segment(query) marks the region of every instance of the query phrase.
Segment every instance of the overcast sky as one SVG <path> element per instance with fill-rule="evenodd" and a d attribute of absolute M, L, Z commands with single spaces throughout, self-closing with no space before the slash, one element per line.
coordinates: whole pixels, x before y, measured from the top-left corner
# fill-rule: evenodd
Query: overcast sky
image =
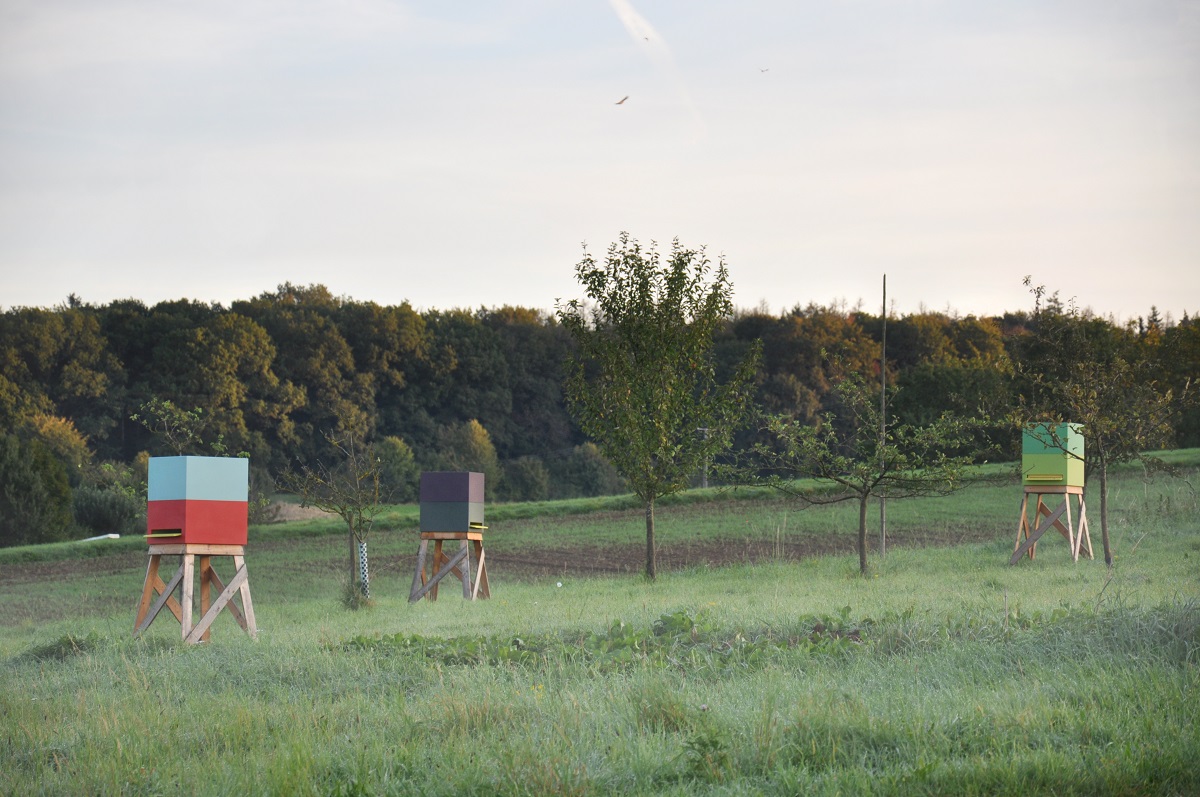
<path fill-rule="evenodd" d="M 488 0 L 203 0 L 0 0 L 0 307 L 57 305 L 70 293 L 95 304 L 128 297 L 232 302 L 290 283 L 323 283 L 337 295 L 428 310 L 513 304 L 545 309 L 582 294 L 573 274 L 584 248 L 600 256 L 622 231 L 666 249 L 673 237 L 727 261 L 740 308 L 848 301 L 878 313 L 883 273 L 893 309 L 989 314 L 1032 307 L 1023 276 L 1121 321 L 1150 311 L 1200 313 L 1200 0 Z"/>

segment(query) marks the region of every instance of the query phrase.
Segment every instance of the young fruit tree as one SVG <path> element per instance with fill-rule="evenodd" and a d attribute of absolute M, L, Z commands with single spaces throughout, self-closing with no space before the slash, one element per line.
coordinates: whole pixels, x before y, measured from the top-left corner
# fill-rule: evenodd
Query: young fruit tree
<path fill-rule="evenodd" d="M 652 244 L 646 249 L 624 232 L 600 263 L 587 253 L 575 269 L 588 299 L 557 305 L 556 316 L 578 345 L 578 355 L 567 360 L 564 389 L 567 405 L 581 427 L 624 478 L 646 509 L 646 577 L 656 578 L 655 501 L 683 489 L 704 464 L 730 446 L 733 434 L 745 416 L 758 357 L 757 348 L 735 367 L 725 383 L 718 380 L 713 355 L 713 333 L 733 314 L 731 282 L 723 259 L 714 269 L 702 250 L 686 249 L 676 240 L 664 258 Z"/>
<path fill-rule="evenodd" d="M 982 421 L 945 415 L 925 425 L 902 423 L 882 427 L 880 399 L 859 376 L 843 378 L 834 388 L 836 409 L 819 413 L 811 425 L 783 415 L 769 418 L 766 425 L 767 440 L 756 445 L 741 469 L 743 483 L 767 484 L 807 504 L 827 504 L 856 499 L 859 506 L 857 545 L 860 573 L 867 573 L 867 511 L 870 498 L 885 495 L 888 500 L 948 494 L 968 485 L 970 466 L 977 456 L 973 436 Z M 805 478 L 817 479 L 817 485 L 796 483 Z"/>
<path fill-rule="evenodd" d="M 1179 394 L 1156 378 L 1162 369 L 1137 345 L 1134 334 L 1077 309 L 1072 302 L 1064 308 L 1055 293 L 1047 296 L 1045 286 L 1031 286 L 1030 277 L 1024 279 L 1036 299 L 1030 333 L 1019 342 L 1017 361 L 1024 402 L 1021 424 L 1037 421 L 1070 421 L 1083 426 L 1085 473 L 1089 480 L 1084 495 L 1090 495 L 1091 476 L 1098 482 L 1101 533 L 1106 566 L 1113 566 L 1108 507 L 1108 470 L 1111 465 L 1138 460 L 1150 469 L 1166 469 L 1151 453 L 1171 443 L 1178 413 L 1193 400 L 1187 382 Z"/>
<path fill-rule="evenodd" d="M 302 464 L 299 471 L 289 471 L 281 477 L 282 487 L 302 497 L 302 506 L 311 506 L 337 515 L 346 523 L 350 554 L 350 573 L 342 599 L 346 608 L 355 609 L 370 605 L 369 573 L 367 551 L 367 538 L 377 516 L 382 510 L 380 484 L 381 462 L 370 445 L 364 443 L 354 432 L 328 433 L 324 435 L 327 442 L 341 458 L 332 465 L 319 461 L 314 465 Z"/>

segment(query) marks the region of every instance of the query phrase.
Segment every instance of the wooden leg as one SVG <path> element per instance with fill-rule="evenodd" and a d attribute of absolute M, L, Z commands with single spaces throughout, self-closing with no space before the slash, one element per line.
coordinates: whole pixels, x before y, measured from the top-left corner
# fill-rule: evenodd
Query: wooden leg
<path fill-rule="evenodd" d="M 183 553 L 181 557 L 182 588 L 181 603 L 182 614 L 181 618 L 182 636 L 186 639 L 189 635 L 193 627 L 194 578 L 195 554 Z"/>
<path fill-rule="evenodd" d="M 212 580 L 215 575 L 212 568 L 210 556 L 203 555 L 199 556 L 200 593 L 200 613 L 202 617 L 209 611 L 210 604 Z M 206 642 L 210 640 L 210 631 L 205 629 L 202 639 Z"/>
<path fill-rule="evenodd" d="M 1027 539 L 1030 531 L 1027 517 L 1028 505 L 1028 492 L 1023 497 L 1020 510 L 1020 520 L 1018 526 L 1016 540 L 1014 547 L 1014 552 L 1021 546 L 1023 539 Z M 1029 554 L 1030 558 L 1033 558 L 1032 549 Z"/>
<path fill-rule="evenodd" d="M 184 576 L 184 566 L 182 562 L 169 582 L 162 587 L 158 598 L 150 608 L 135 630 L 135 636 L 149 627 L 163 607 L 174 601 L 173 592 L 180 584 Z M 179 614 L 182 623 L 182 610 Z"/>
<path fill-rule="evenodd" d="M 1078 497 L 1079 505 L 1079 533 L 1077 539 L 1077 548 L 1082 548 L 1082 543 L 1086 542 L 1087 555 L 1089 559 L 1094 559 L 1094 555 L 1090 538 L 1086 516 L 1086 508 L 1083 494 Z"/>
<path fill-rule="evenodd" d="M 239 569 L 230 582 L 222 591 L 213 604 L 194 627 L 189 629 L 188 633 L 183 640 L 188 643 L 196 643 L 203 639 L 215 618 L 229 602 L 232 598 L 233 594 L 245 584 L 247 577 L 247 572 L 244 567 Z"/>
<path fill-rule="evenodd" d="M 443 540 L 438 539 L 435 542 L 434 560 L 431 568 L 431 589 L 429 592 L 429 600 L 436 601 L 438 596 L 438 585 L 441 579 L 437 574 L 441 573 L 446 557 L 443 551 Z"/>
<path fill-rule="evenodd" d="M 425 582 L 425 562 L 428 545 L 428 540 L 422 539 L 419 546 L 416 567 L 410 591 L 409 602 L 414 602 L 419 599 L 419 593 Z"/>
<path fill-rule="evenodd" d="M 257 630 L 254 612 L 248 580 L 248 571 L 239 588 L 241 595 L 244 619 L 238 617 L 235 604 L 230 602 L 229 607 L 235 618 L 252 639 L 257 639 Z M 238 572 L 246 572 L 244 557 L 235 555 L 233 558 L 235 566 Z"/>
<path fill-rule="evenodd" d="M 249 587 L 248 578 L 242 582 L 241 592 L 244 606 L 248 611 L 244 615 L 235 602 L 231 600 L 226 603 L 224 608 L 230 612 L 241 628 L 249 633 L 252 637 L 256 636 L 256 629 L 252 628 L 253 621 L 252 614 L 252 605 L 249 601 Z M 226 586 L 215 570 L 210 568 L 209 573 L 211 584 L 219 593 L 225 590 Z M 238 556 L 233 556 L 235 568 L 235 573 L 244 568 L 244 557 Z M 209 606 L 202 609 L 201 615 L 207 613 Z"/>
<path fill-rule="evenodd" d="M 1052 527 L 1060 525 L 1058 519 L 1066 509 L 1066 503 L 1059 506 L 1057 510 L 1050 514 L 1046 521 L 1042 523 L 1035 529 L 1031 535 L 1014 553 L 1010 561 L 1010 565 L 1015 565 L 1026 551 L 1032 549 L 1043 534 Z"/>
<path fill-rule="evenodd" d="M 473 595 L 471 587 L 471 544 L 468 540 L 463 540 L 460 545 L 460 549 L 463 561 L 459 567 L 459 571 L 458 575 L 462 583 L 463 595 L 464 599 L 469 600 L 473 600 Z"/>
<path fill-rule="evenodd" d="M 134 633 L 136 634 L 147 614 L 154 597 L 156 582 L 161 583 L 158 572 L 161 556 L 154 554 L 149 557 L 144 586 L 135 621 Z"/>
<path fill-rule="evenodd" d="M 472 601 L 478 596 L 485 598 L 490 598 L 490 590 L 487 575 L 485 561 L 485 552 L 481 541 L 474 541 L 475 550 L 477 562 L 478 562 L 474 588 L 472 594 Z"/>
<path fill-rule="evenodd" d="M 460 548 L 453 556 L 445 559 L 445 564 L 433 574 L 430 580 L 417 591 L 414 595 L 410 597 L 410 601 L 414 601 L 427 594 L 437 589 L 438 585 L 443 578 L 456 570 L 460 563 L 466 555 L 466 548 Z"/>
<path fill-rule="evenodd" d="M 1067 545 L 1070 550 L 1070 561 L 1075 562 L 1079 562 L 1079 547 L 1075 545 L 1075 528 L 1074 524 L 1070 518 L 1070 495 L 1062 496 L 1062 505 L 1067 508 Z"/>

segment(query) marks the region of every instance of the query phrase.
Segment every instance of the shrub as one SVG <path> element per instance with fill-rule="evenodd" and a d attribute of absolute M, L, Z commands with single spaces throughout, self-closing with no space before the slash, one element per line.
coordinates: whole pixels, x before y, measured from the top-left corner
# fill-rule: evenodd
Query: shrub
<path fill-rule="evenodd" d="M 3 435 L 0 439 L 0 547 L 49 542 L 67 539 L 72 526 L 71 495 L 65 466 L 42 444 L 35 440 L 23 443 L 12 435 Z"/>
<path fill-rule="evenodd" d="M 374 449 L 380 465 L 380 481 L 381 495 L 386 496 L 386 501 L 400 503 L 412 503 L 417 497 L 420 471 L 411 448 L 405 441 L 398 437 L 388 435 L 374 444 Z"/>
<path fill-rule="evenodd" d="M 524 456 L 505 464 L 502 494 L 503 499 L 511 501 L 542 501 L 548 499 L 550 492 L 550 473 L 539 457 L 532 456 Z"/>
<path fill-rule="evenodd" d="M 145 521 L 145 501 L 139 494 L 118 485 L 102 486 L 91 484 L 82 484 L 73 491 L 72 506 L 75 522 L 79 527 L 97 535 L 110 533 L 129 534 L 139 532 Z"/>
<path fill-rule="evenodd" d="M 552 486 L 552 496 L 556 498 L 579 497 L 589 497 L 622 493 L 626 491 L 625 482 L 613 466 L 603 455 L 595 444 L 588 442 L 574 448 L 569 456 L 555 470 L 556 477 Z"/>

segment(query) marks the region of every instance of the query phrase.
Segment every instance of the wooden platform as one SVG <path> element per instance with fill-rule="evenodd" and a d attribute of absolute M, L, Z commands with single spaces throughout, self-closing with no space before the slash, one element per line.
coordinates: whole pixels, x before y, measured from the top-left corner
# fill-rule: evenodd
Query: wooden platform
<path fill-rule="evenodd" d="M 244 546 L 209 544 L 154 544 L 148 551 L 149 560 L 143 589 L 135 623 L 134 636 L 138 635 L 149 627 L 165 606 L 181 624 L 183 640 L 189 644 L 209 640 L 211 625 L 222 610 L 228 610 L 240 626 L 254 639 L 257 633 L 244 556 Z M 226 586 L 213 568 L 213 558 L 227 556 L 232 558 L 235 570 L 233 577 Z M 180 556 L 179 567 L 169 581 L 164 583 L 159 573 L 162 556 Z M 200 581 L 200 619 L 193 624 L 194 586 L 197 556 Z M 235 594 L 241 594 L 241 608 L 233 600 Z M 214 587 L 218 593 L 214 601 L 212 595 Z M 180 590 L 180 599 L 175 598 L 176 589 Z"/>
<path fill-rule="evenodd" d="M 460 532 L 420 532 L 421 538 L 409 601 L 415 602 L 423 597 L 436 601 L 440 581 L 448 575 L 453 575 L 461 581 L 463 599 L 490 598 L 490 593 L 481 531 Z M 442 550 L 445 541 L 460 541 L 459 550 L 449 556 Z M 428 558 L 429 541 L 434 541 L 433 557 Z M 476 570 L 472 574 L 472 554 L 476 563 Z"/>
<path fill-rule="evenodd" d="M 1032 561 L 1035 556 L 1037 543 L 1050 528 L 1056 528 L 1068 542 L 1073 561 L 1077 561 L 1085 545 L 1088 558 L 1094 558 L 1087 521 L 1083 487 L 1074 486 L 1055 486 L 1027 485 L 1024 490 L 1014 552 L 1009 563 L 1014 566 L 1026 553 Z M 1062 503 L 1052 511 L 1044 499 L 1049 496 L 1062 496 Z M 1074 495 L 1078 505 L 1078 528 L 1074 525 L 1071 508 L 1071 500 Z M 1031 522 L 1029 516 L 1030 496 L 1036 496 L 1036 503 Z"/>

